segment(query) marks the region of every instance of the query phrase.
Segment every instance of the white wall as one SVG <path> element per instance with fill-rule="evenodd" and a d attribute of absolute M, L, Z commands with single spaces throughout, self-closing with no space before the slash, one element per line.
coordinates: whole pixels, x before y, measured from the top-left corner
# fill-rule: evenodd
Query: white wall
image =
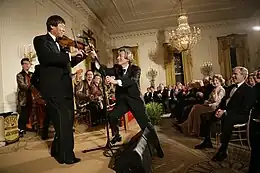
<path fill-rule="evenodd" d="M 209 61 L 213 63 L 213 69 L 215 73 L 220 73 L 220 68 L 218 62 L 218 48 L 217 37 L 224 36 L 231 34 L 248 34 L 248 38 L 249 50 L 251 60 L 249 69 L 252 70 L 260 66 L 260 50 L 258 56 L 256 52 L 260 49 L 260 32 L 252 31 L 252 26 L 256 24 L 256 19 L 250 18 L 252 19 L 247 19 L 231 21 L 216 22 L 212 23 L 198 24 L 202 31 L 201 41 L 196 45 L 192 51 L 193 64 L 192 73 L 193 79 L 201 79 L 202 77 L 200 70 L 201 65 L 206 61 Z M 164 61 L 162 46 L 163 43 L 168 42 L 169 36 L 168 34 L 171 28 L 166 28 L 164 32 L 165 36 L 162 36 L 162 30 L 148 30 L 121 34 L 111 35 L 111 45 L 115 48 L 126 45 L 133 46 L 139 45 L 139 55 L 140 67 L 141 67 L 143 76 L 141 78 L 141 88 L 144 93 L 149 85 L 149 81 L 147 79 L 145 75 L 150 68 L 151 67 L 158 71 L 158 75 L 156 79 L 156 86 L 160 83 L 166 83 L 164 67 L 163 65 Z M 151 51 L 154 52 L 154 60 L 152 60 L 149 54 Z"/>
<path fill-rule="evenodd" d="M 259 42 L 260 32 L 252 31 L 252 26 L 256 25 L 255 19 L 244 19 L 242 20 L 229 21 L 221 22 L 209 23 L 201 25 L 197 25 L 202 29 L 201 41 L 192 49 L 193 67 L 193 71 L 192 69 L 194 79 L 203 77 L 199 70 L 201 66 L 205 61 L 209 61 L 213 63 L 213 71 L 216 73 L 220 73 L 220 67 L 218 63 L 218 44 L 217 37 L 230 35 L 231 34 L 247 34 L 247 38 L 248 42 L 250 59 L 251 59 L 248 69 L 251 70 L 255 69 L 260 65 L 259 56 L 257 58 L 256 52 L 259 48 Z"/>
<path fill-rule="evenodd" d="M 97 43 L 99 46 L 103 48 L 99 53 L 105 56 L 107 53 L 106 48 L 109 40 L 109 36 L 106 29 L 103 25 L 81 0 L 77 0 L 77 5 L 75 0 L 50 0 L 46 1 L 42 0 L 4 0 L 0 5 L 0 67 L 1 71 L 0 80 L 2 84 L 0 87 L 0 112 L 12 111 L 16 111 L 16 94 L 17 88 L 15 76 L 21 70 L 20 61 L 22 57 L 21 49 L 26 45 L 32 44 L 32 39 L 37 35 L 46 34 L 46 26 L 45 24 L 48 17 L 55 14 L 62 16 L 66 22 L 67 35 L 72 37 L 71 27 L 73 28 L 76 34 L 83 30 L 91 29 L 96 37 Z M 85 63 L 83 62 L 74 69 L 82 68 L 85 70 Z M 105 62 L 103 58 L 101 61 Z"/>

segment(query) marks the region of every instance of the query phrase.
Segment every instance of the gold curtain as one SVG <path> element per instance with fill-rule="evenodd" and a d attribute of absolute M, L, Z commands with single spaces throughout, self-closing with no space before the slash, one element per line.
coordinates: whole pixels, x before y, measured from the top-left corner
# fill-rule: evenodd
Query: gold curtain
<path fill-rule="evenodd" d="M 229 80 L 229 79 L 231 76 L 232 69 L 231 65 L 230 52 L 231 39 L 230 41 L 227 37 L 219 37 L 218 40 L 218 60 L 220 67 L 220 72 L 224 78 L 225 80 Z"/>
<path fill-rule="evenodd" d="M 173 50 L 171 50 L 171 48 L 166 44 L 164 44 L 164 60 L 165 70 L 166 80 L 166 84 L 167 86 L 172 85 L 176 83 L 175 71 L 174 58 Z"/>
<path fill-rule="evenodd" d="M 133 59 L 134 59 L 132 63 L 133 64 L 137 65 L 138 66 L 139 66 L 139 62 L 138 51 L 138 46 L 132 46 L 134 47 L 129 47 L 129 48 L 133 55 Z M 118 56 L 118 48 L 116 49 L 112 49 L 113 55 L 113 62 L 116 63 L 116 60 Z"/>
<path fill-rule="evenodd" d="M 237 37 L 235 41 L 236 51 L 236 55 L 237 65 L 247 67 L 248 69 L 250 60 L 249 55 L 249 51 L 247 41 L 247 35 L 241 35 L 237 36 Z"/>
<path fill-rule="evenodd" d="M 239 66 L 243 66 L 247 68 L 248 68 L 249 62 L 250 61 L 248 48 L 247 43 L 247 35 L 241 35 L 233 34 L 223 37 L 218 37 L 218 60 L 220 67 L 220 71 L 224 78 L 227 80 L 231 77 L 232 71 L 231 61 L 230 54 L 230 49 L 232 48 L 236 48 L 236 64 Z"/>
<path fill-rule="evenodd" d="M 192 75 L 192 66 L 193 68 L 191 53 L 189 50 L 187 51 L 182 52 L 182 57 L 183 67 L 184 79 L 184 83 L 186 84 L 192 81 L 193 76 Z"/>

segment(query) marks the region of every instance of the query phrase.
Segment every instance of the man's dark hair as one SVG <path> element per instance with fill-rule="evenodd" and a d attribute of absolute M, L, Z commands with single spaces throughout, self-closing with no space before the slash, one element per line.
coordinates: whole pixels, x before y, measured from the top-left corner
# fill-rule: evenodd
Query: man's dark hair
<path fill-rule="evenodd" d="M 23 65 L 25 61 L 26 61 L 30 62 L 29 58 L 23 58 L 21 61 L 21 65 Z"/>
<path fill-rule="evenodd" d="M 155 89 L 154 86 L 150 86 L 150 89 Z"/>
<path fill-rule="evenodd" d="M 48 32 L 49 31 L 53 30 L 52 29 L 51 26 L 57 27 L 59 23 L 60 24 L 65 24 L 65 20 L 61 17 L 57 15 L 52 15 L 54 16 L 50 16 L 47 20 L 46 24 Z"/>

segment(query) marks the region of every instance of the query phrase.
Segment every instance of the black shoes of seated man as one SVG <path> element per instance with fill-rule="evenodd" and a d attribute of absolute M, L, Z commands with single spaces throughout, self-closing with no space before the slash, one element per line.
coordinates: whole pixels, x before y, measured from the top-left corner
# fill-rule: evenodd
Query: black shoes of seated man
<path fill-rule="evenodd" d="M 116 134 L 112 139 L 110 142 L 112 146 L 113 145 L 117 143 L 117 142 L 121 142 L 122 140 L 122 138 L 120 134 Z"/>
<path fill-rule="evenodd" d="M 220 161 L 218 162 L 222 161 L 227 158 L 227 153 L 226 152 L 218 151 L 215 156 L 210 160 L 215 161 Z"/>
<path fill-rule="evenodd" d="M 18 133 L 19 133 L 19 137 L 24 137 L 24 134 L 26 134 L 26 131 L 24 130 L 19 130 Z"/>
<path fill-rule="evenodd" d="M 227 158 L 227 156 L 226 152 L 220 151 L 218 151 L 215 156 L 210 160 L 215 161 L 222 161 Z M 211 142 L 212 141 L 206 141 L 208 140 L 204 141 L 200 144 L 195 146 L 195 149 L 200 149 L 213 148 L 213 146 Z"/>
<path fill-rule="evenodd" d="M 195 149 L 200 149 L 213 148 L 213 146 L 211 142 L 212 141 L 205 141 L 207 140 L 203 141 L 202 143 L 195 146 Z"/>

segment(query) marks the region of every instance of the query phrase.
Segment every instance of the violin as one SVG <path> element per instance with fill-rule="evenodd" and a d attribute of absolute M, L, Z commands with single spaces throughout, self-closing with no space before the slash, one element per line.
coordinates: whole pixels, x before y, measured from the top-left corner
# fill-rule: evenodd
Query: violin
<path fill-rule="evenodd" d="M 78 50 L 82 50 L 83 54 L 87 56 L 89 52 L 92 52 L 90 51 L 95 50 L 97 53 L 97 51 L 93 46 L 88 43 L 86 44 L 77 40 L 76 39 L 75 35 L 74 34 L 73 29 L 72 31 L 74 38 L 74 40 L 70 38 L 69 37 L 64 35 L 63 37 L 59 38 L 58 39 L 59 44 L 64 48 L 70 50 L 71 47 L 77 48 Z"/>

